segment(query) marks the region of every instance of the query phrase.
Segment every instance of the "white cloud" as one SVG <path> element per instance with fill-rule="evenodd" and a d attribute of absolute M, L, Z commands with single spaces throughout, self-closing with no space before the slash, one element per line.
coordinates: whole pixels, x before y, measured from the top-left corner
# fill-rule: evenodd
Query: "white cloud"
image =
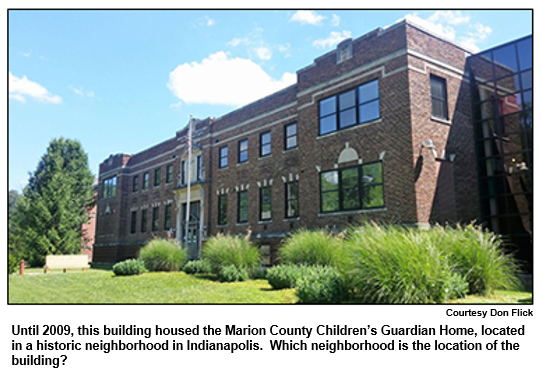
<path fill-rule="evenodd" d="M 452 25 L 456 25 L 465 24 L 470 22 L 470 16 L 462 14 L 461 11 L 453 11 L 447 10 L 449 11 L 437 11 L 431 15 L 428 19 L 429 21 L 434 23 L 443 22 Z"/>
<path fill-rule="evenodd" d="M 340 42 L 345 39 L 351 38 L 351 32 L 349 31 L 344 31 L 340 32 L 332 31 L 329 37 L 322 39 L 315 40 L 313 43 L 313 46 L 324 49 L 332 47 Z"/>
<path fill-rule="evenodd" d="M 333 14 L 331 22 L 332 24 L 332 26 L 339 26 L 341 20 L 340 16 L 339 16 L 335 14 Z"/>
<path fill-rule="evenodd" d="M 287 72 L 278 80 L 272 78 L 256 63 L 247 59 L 229 57 L 226 52 L 220 51 L 213 54 L 199 62 L 185 63 L 178 66 L 171 72 L 167 86 L 182 103 L 191 104 L 216 104 L 238 106 L 246 104 L 282 89 L 296 82 L 296 74 Z"/>
<path fill-rule="evenodd" d="M 293 14 L 293 15 L 290 20 L 291 21 L 299 22 L 303 25 L 309 24 L 312 25 L 320 25 L 323 20 L 325 17 L 316 13 L 317 12 L 304 10 L 300 10 Z"/>
<path fill-rule="evenodd" d="M 256 47 L 254 50 L 259 58 L 262 60 L 270 60 L 272 56 L 272 53 L 270 49 L 266 47 Z"/>
<path fill-rule="evenodd" d="M 480 49 L 477 45 L 485 40 L 492 31 L 491 28 L 480 23 L 471 23 L 471 19 L 470 15 L 461 13 L 460 11 L 436 11 L 425 19 L 420 17 L 417 13 L 407 15 L 403 18 L 418 25 L 432 33 L 459 44 L 468 49 L 477 53 Z"/>
<path fill-rule="evenodd" d="M 215 20 L 207 16 L 203 16 L 205 17 L 199 18 L 196 21 L 196 25 L 194 26 L 200 27 L 207 26 L 209 27 L 214 26 L 215 22 Z"/>
<path fill-rule="evenodd" d="M 39 84 L 29 80 L 25 75 L 21 78 L 16 77 L 9 71 L 9 98 L 25 103 L 27 97 L 33 98 L 39 101 L 48 103 L 59 104 L 63 101 L 60 96 L 52 94 L 45 88 Z"/>
<path fill-rule="evenodd" d="M 433 22 L 428 19 L 424 19 L 419 17 L 417 13 L 412 14 L 405 15 L 406 20 L 422 27 L 428 31 L 432 33 L 453 41 L 456 35 L 456 30 L 451 26 L 445 24 Z"/>
<path fill-rule="evenodd" d="M 78 88 L 76 88 L 71 85 L 69 85 L 68 88 L 76 94 L 80 96 L 89 97 L 95 97 L 95 95 L 94 91 L 84 91 L 82 87 Z"/>
<path fill-rule="evenodd" d="M 479 52 L 480 50 L 477 44 L 483 41 L 491 34 L 492 30 L 489 26 L 486 26 L 480 23 L 476 23 L 469 28 L 475 31 L 467 31 L 467 36 L 463 36 L 458 39 L 458 43 L 471 50 L 474 52 Z"/>
<path fill-rule="evenodd" d="M 248 51 L 251 57 L 254 53 L 260 60 L 270 60 L 272 56 L 272 51 L 268 43 L 263 40 L 262 35 L 263 29 L 256 26 L 246 37 L 240 38 L 234 38 L 230 41 L 225 44 L 229 46 L 236 47 L 241 45 L 249 47 Z"/>

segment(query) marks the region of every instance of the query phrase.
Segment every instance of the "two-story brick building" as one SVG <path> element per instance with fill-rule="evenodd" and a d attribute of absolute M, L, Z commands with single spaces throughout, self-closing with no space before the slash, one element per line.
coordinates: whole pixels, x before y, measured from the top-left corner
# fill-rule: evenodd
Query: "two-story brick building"
<path fill-rule="evenodd" d="M 280 242 L 291 232 L 303 228 L 331 227 L 342 228 L 363 219 L 409 224 L 425 227 L 435 222 L 473 221 L 479 217 L 479 196 L 470 86 L 466 64 L 469 51 L 404 20 L 385 29 L 378 29 L 356 39 L 342 41 L 335 50 L 315 59 L 314 63 L 297 71 L 297 83 L 278 92 L 220 117 L 193 121 L 193 155 L 190 163 L 192 182 L 188 186 L 187 127 L 179 131 L 170 139 L 134 155 L 120 154 L 110 156 L 100 165 L 99 178 L 100 182 L 94 260 L 111 262 L 135 256 L 139 248 L 153 237 L 174 237 L 185 242 L 187 190 L 190 185 L 190 216 L 188 235 L 192 258 L 198 257 L 202 239 L 218 233 L 244 234 L 250 231 L 252 239 L 260 245 L 268 263 L 273 261 Z"/>

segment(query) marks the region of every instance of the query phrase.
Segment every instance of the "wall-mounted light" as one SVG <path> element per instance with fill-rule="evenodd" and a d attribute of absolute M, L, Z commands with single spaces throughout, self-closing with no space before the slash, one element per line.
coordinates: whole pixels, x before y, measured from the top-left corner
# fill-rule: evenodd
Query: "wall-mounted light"
<path fill-rule="evenodd" d="M 428 138 L 428 140 L 421 143 L 421 148 L 423 149 L 424 148 L 430 150 L 434 156 L 436 161 L 443 162 L 445 161 L 450 162 L 454 162 L 455 158 L 456 158 L 456 154 L 454 153 L 447 154 L 446 150 L 444 149 L 442 150 L 441 155 L 442 156 L 438 157 L 438 153 L 434 144 L 432 140 Z M 421 155 L 421 150 L 420 153 Z"/>
<path fill-rule="evenodd" d="M 436 159 L 437 155 L 437 152 L 432 140 L 430 139 L 428 139 L 428 140 L 421 143 L 422 150 L 424 148 L 425 148 L 431 151 Z"/>

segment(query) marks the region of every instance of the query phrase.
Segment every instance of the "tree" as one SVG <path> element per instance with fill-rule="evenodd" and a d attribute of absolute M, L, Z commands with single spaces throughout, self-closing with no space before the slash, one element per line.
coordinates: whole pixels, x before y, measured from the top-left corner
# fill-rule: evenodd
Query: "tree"
<path fill-rule="evenodd" d="M 22 195 L 17 205 L 16 231 L 22 248 L 18 253 L 33 265 L 44 265 L 45 255 L 52 254 L 73 254 L 79 252 L 81 244 L 81 225 L 89 220 L 87 208 L 93 203 L 93 182 L 94 178 L 88 167 L 88 158 L 78 141 L 61 138 L 52 140 L 39 162 L 35 172 L 30 175 L 29 182 Z"/>
<path fill-rule="evenodd" d="M 17 229 L 18 207 L 17 205 L 20 200 L 21 196 L 16 190 L 10 190 L 8 200 L 9 209 L 8 214 L 8 249 L 11 256 L 15 257 L 17 250 L 21 247 L 18 247 L 18 239 L 16 229 Z"/>

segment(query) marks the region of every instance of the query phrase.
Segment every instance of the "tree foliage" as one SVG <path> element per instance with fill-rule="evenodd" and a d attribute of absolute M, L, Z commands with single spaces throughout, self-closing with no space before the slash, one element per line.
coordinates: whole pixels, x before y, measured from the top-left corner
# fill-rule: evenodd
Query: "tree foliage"
<path fill-rule="evenodd" d="M 16 226 L 17 253 L 32 265 L 43 265 L 46 254 L 71 254 L 79 252 L 81 244 L 81 225 L 89 220 L 87 208 L 93 203 L 93 182 L 94 178 L 88 167 L 88 158 L 78 141 L 61 138 L 52 140 L 46 152 L 42 157 L 34 173 L 30 175 L 29 182 L 17 204 L 16 216 L 13 220 Z"/>

